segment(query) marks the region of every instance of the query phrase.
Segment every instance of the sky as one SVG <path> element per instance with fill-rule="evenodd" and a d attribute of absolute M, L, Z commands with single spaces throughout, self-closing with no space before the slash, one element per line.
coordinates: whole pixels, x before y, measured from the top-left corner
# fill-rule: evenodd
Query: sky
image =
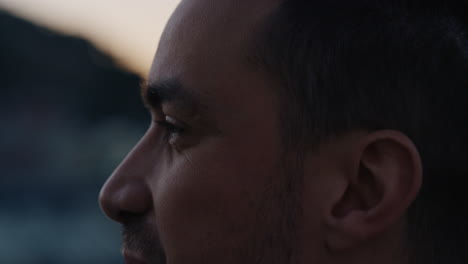
<path fill-rule="evenodd" d="M 87 38 L 100 49 L 110 54 L 123 66 L 131 71 L 146 77 L 148 72 L 163 29 L 172 12 L 180 0 L 60 0 L 0 0 L 0 7 L 20 17 L 25 18 L 37 24 L 68 34 Z"/>

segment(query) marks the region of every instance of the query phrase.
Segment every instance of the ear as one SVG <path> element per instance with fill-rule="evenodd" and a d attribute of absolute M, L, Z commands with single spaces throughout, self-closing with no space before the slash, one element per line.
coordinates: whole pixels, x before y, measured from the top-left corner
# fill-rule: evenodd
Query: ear
<path fill-rule="evenodd" d="M 383 130 L 364 135 L 353 144 L 349 146 L 351 150 L 347 151 L 344 158 L 350 163 L 342 173 L 346 183 L 327 212 L 326 221 L 328 229 L 326 240 L 328 248 L 332 250 L 346 250 L 370 241 L 381 236 L 402 220 L 407 209 L 415 199 L 420 188 L 422 180 L 422 166 L 420 157 L 415 146 L 409 138 L 400 132 L 389 130 Z"/>

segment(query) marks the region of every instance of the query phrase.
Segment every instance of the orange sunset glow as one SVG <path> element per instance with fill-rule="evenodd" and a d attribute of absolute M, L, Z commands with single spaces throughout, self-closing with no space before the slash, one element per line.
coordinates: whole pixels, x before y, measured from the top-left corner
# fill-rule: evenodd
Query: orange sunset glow
<path fill-rule="evenodd" d="M 180 0 L 137 0 L 133 1 L 121 0 L 0 0 L 0 8 L 38 24 L 64 33 L 83 37 L 90 40 L 100 49 L 110 54 L 123 66 L 131 71 L 139 74 L 144 77 L 147 75 L 160 36 L 167 20 Z"/>

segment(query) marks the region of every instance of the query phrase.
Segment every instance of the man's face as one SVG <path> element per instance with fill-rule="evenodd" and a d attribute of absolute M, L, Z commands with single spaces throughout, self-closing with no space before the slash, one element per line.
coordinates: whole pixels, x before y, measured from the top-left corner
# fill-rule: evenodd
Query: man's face
<path fill-rule="evenodd" d="M 182 2 L 168 24 L 152 67 L 147 87 L 143 88 L 142 95 L 150 110 L 153 121 L 146 134 L 109 179 L 103 188 L 100 199 L 101 205 L 106 214 L 123 225 L 124 242 L 123 251 L 130 263 L 182 263 L 287 263 L 294 243 L 294 215 L 298 205 L 290 200 L 294 195 L 286 195 L 289 178 L 285 165 L 278 120 L 279 106 L 274 85 L 268 77 L 248 64 L 246 59 L 251 41 L 260 24 L 275 7 L 274 1 L 262 1 L 192 0 Z"/>

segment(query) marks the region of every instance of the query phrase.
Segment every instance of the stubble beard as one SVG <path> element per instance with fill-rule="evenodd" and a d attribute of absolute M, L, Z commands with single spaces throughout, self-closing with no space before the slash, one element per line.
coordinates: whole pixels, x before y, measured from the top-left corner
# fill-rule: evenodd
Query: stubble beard
<path fill-rule="evenodd" d="M 122 238 L 123 240 L 122 251 L 128 251 L 143 257 L 151 264 L 166 264 L 166 256 L 157 232 L 151 225 L 138 222 L 122 225 Z"/>
<path fill-rule="evenodd" d="M 266 186 L 257 210 L 252 227 L 252 237 L 237 249 L 232 249 L 227 255 L 232 259 L 225 259 L 222 263 L 243 264 L 298 264 L 301 253 L 299 242 L 300 222 L 302 211 L 302 162 L 298 159 L 284 158 L 279 167 L 280 174 L 272 177 Z M 123 249 L 145 257 L 150 264 L 166 264 L 166 256 L 156 228 L 148 224 L 136 222 L 122 225 Z"/>
<path fill-rule="evenodd" d="M 260 240 L 260 254 L 257 254 L 257 261 L 251 263 L 260 264 L 298 264 L 301 255 L 300 234 L 302 214 L 302 161 L 299 159 L 295 159 L 285 155 L 280 166 L 281 173 L 277 180 L 273 180 L 271 186 L 266 192 L 270 194 L 265 195 L 265 210 L 271 212 L 263 214 L 263 224 L 270 223 L 270 229 L 264 231 L 263 239 Z M 260 219 L 258 226 L 263 225 Z M 270 219 L 267 218 L 270 214 Z"/>

